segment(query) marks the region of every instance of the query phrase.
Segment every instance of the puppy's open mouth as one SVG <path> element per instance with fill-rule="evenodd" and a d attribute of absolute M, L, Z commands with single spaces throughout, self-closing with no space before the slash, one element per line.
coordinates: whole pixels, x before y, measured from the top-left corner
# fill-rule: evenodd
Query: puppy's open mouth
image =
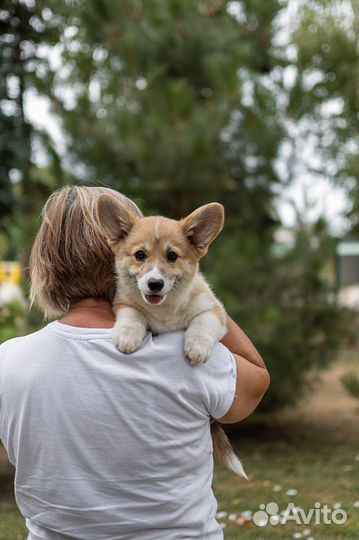
<path fill-rule="evenodd" d="M 154 305 L 157 305 L 163 302 L 166 297 L 166 295 L 162 296 L 163 295 L 153 294 L 148 294 L 150 295 L 145 295 L 145 299 L 147 303 Z"/>

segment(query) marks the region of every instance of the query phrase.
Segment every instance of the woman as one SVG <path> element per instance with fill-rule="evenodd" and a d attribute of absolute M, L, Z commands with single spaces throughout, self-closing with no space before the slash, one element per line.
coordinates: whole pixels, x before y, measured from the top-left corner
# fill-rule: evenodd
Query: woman
<path fill-rule="evenodd" d="M 217 345 L 208 364 L 192 368 L 183 354 L 183 332 L 174 332 L 154 337 L 148 332 L 139 351 L 128 355 L 118 352 L 111 343 L 111 332 L 114 322 L 111 306 L 115 288 L 112 253 L 96 220 L 96 200 L 101 193 L 108 192 L 124 201 L 140 216 L 141 212 L 134 203 L 115 191 L 104 188 L 70 186 L 55 192 L 44 207 L 42 224 L 32 250 L 30 263 L 31 297 L 42 309 L 46 317 L 61 317 L 33 334 L 8 341 L 0 346 L 0 436 L 16 469 L 15 490 L 17 504 L 25 518 L 30 540 L 97 540 L 222 539 L 224 534 L 215 519 L 217 504 L 212 492 L 213 465 L 210 426 L 211 416 L 224 423 L 237 422 L 249 415 L 261 400 L 269 384 L 269 376 L 262 359 L 248 338 L 232 320 L 228 318 L 228 332 L 222 343 Z"/>

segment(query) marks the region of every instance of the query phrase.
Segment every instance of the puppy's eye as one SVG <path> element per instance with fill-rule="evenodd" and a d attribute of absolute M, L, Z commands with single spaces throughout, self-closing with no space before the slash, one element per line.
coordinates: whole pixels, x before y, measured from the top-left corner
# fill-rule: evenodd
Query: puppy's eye
<path fill-rule="evenodd" d="M 135 255 L 136 260 L 141 261 L 143 261 L 146 257 L 146 253 L 142 250 L 140 250 L 136 252 Z"/>
<path fill-rule="evenodd" d="M 177 260 L 178 256 L 174 251 L 169 251 L 166 256 L 167 260 L 170 262 L 175 262 Z"/>

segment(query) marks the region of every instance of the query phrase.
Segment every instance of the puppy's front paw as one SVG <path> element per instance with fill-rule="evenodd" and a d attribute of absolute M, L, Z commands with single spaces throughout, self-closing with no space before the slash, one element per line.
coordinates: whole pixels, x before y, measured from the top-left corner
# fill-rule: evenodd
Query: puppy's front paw
<path fill-rule="evenodd" d="M 143 329 L 135 326 L 129 327 L 114 328 L 112 336 L 113 338 L 113 342 L 117 349 L 124 353 L 131 353 L 137 350 L 141 345 L 144 335 Z"/>
<path fill-rule="evenodd" d="M 207 362 L 212 353 L 213 349 L 213 342 L 207 338 L 190 333 L 186 333 L 185 337 L 184 346 L 185 354 L 189 359 L 192 366 Z"/>

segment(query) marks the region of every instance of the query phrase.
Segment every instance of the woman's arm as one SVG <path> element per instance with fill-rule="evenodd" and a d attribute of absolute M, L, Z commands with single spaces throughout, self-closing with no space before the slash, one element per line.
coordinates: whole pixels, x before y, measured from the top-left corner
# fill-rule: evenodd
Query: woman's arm
<path fill-rule="evenodd" d="M 262 358 L 248 337 L 232 319 L 228 317 L 227 324 L 228 332 L 221 341 L 232 353 L 236 361 L 237 373 L 236 394 L 233 402 L 229 410 L 223 418 L 217 420 L 222 423 L 236 423 L 250 415 L 255 409 L 262 399 L 270 384 L 270 377 Z"/>

